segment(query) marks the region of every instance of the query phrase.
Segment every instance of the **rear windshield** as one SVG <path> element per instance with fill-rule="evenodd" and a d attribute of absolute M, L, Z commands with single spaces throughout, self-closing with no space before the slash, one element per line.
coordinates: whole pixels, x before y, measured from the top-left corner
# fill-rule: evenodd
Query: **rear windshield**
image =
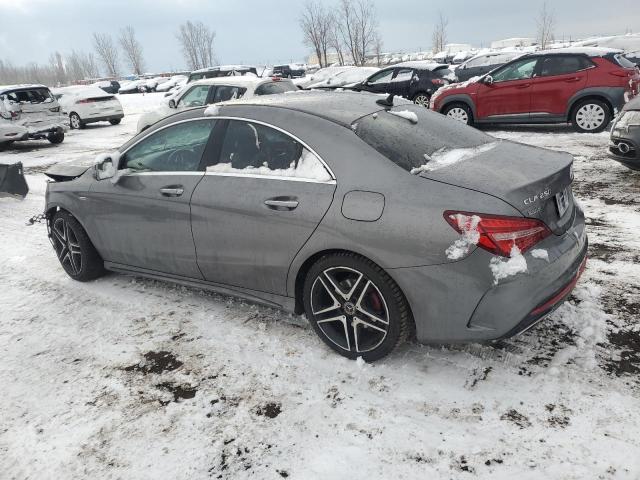
<path fill-rule="evenodd" d="M 5 93 L 6 98 L 13 102 L 22 103 L 27 103 L 36 104 L 53 102 L 54 98 L 48 88 L 35 88 L 31 89 L 18 90 Z"/>
<path fill-rule="evenodd" d="M 635 64 L 628 59 L 622 54 L 615 54 L 610 57 L 607 57 L 609 60 L 618 65 L 624 68 L 635 68 L 636 66 Z"/>
<path fill-rule="evenodd" d="M 288 81 L 284 82 L 276 82 L 266 83 L 259 86 L 256 90 L 254 95 L 267 95 L 274 94 L 283 93 L 291 91 L 296 91 L 297 89 L 293 84 Z"/>
<path fill-rule="evenodd" d="M 493 138 L 471 127 L 420 106 L 408 105 L 395 106 L 391 111 L 381 111 L 364 117 L 357 120 L 352 127 L 357 136 L 394 163 L 407 171 L 424 166 L 430 161 L 430 157 L 436 152 L 445 150 L 476 147 L 493 142 Z"/>

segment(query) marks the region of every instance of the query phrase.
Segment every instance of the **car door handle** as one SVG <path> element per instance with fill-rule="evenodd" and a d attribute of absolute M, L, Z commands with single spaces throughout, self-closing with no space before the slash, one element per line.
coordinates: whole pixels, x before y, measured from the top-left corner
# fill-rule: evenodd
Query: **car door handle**
<path fill-rule="evenodd" d="M 527 88 L 531 86 L 531 83 L 525 83 L 527 84 L 518 85 L 516 88 L 522 89 Z"/>
<path fill-rule="evenodd" d="M 566 83 L 570 83 L 577 82 L 581 80 L 579 77 L 575 77 L 564 80 Z"/>
<path fill-rule="evenodd" d="M 171 197 L 177 197 L 181 196 L 184 192 L 184 189 L 180 187 L 165 187 L 160 189 L 160 193 L 164 196 Z"/>
<path fill-rule="evenodd" d="M 299 203 L 297 200 L 291 199 L 269 199 L 264 201 L 264 204 L 269 208 L 275 210 L 293 210 L 298 207 Z"/>

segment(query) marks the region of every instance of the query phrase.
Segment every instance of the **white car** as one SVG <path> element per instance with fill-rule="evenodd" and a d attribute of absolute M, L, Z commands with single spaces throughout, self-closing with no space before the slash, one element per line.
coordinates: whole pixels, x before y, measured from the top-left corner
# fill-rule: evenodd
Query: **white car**
<path fill-rule="evenodd" d="M 11 138 L 1 143 L 11 142 L 16 140 L 39 139 L 47 139 L 53 144 L 61 143 L 64 139 L 64 133 L 69 127 L 68 118 L 61 111 L 61 107 L 47 86 L 36 84 L 20 85 L 0 86 L 0 124 L 2 124 L 2 135 L 4 139 Z"/>
<path fill-rule="evenodd" d="M 319 82 L 307 86 L 306 89 L 332 89 L 352 86 L 365 80 L 381 69 L 374 67 L 353 67 L 339 72 L 328 78 Z"/>
<path fill-rule="evenodd" d="M 312 74 L 304 77 L 293 80 L 296 86 L 301 89 L 308 88 L 308 86 L 321 82 L 343 71 L 350 69 L 357 68 L 353 66 L 332 66 L 330 67 L 326 67 L 318 70 Z"/>
<path fill-rule="evenodd" d="M 122 82 L 118 93 L 123 94 L 129 94 L 145 92 L 148 90 L 147 83 L 148 79 L 139 79 L 130 81 Z"/>
<path fill-rule="evenodd" d="M 138 121 L 137 132 L 141 132 L 153 124 L 165 117 L 182 110 L 235 99 L 298 91 L 291 80 L 276 78 L 262 78 L 246 75 L 244 76 L 231 76 L 205 79 L 190 83 L 181 91 L 163 100 L 161 106 L 156 110 L 143 114 Z"/>
<path fill-rule="evenodd" d="M 88 86 L 74 86 L 55 89 L 52 91 L 63 110 L 69 117 L 70 127 L 73 129 L 83 129 L 87 124 L 98 122 L 107 121 L 113 125 L 119 124 L 124 115 L 121 103 L 114 95 L 107 93 L 98 87 Z"/>

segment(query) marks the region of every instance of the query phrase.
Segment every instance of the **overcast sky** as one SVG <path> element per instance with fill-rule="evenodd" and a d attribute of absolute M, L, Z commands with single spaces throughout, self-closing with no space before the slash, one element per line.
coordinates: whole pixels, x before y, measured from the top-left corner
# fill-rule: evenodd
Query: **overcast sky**
<path fill-rule="evenodd" d="M 175 35 L 179 24 L 188 20 L 204 22 L 216 31 L 215 54 L 221 63 L 266 64 L 304 60 L 309 52 L 303 44 L 298 22 L 302 0 L 4 0 L 0 0 L 0 58 L 18 64 L 47 61 L 51 52 L 57 50 L 64 54 L 72 49 L 90 50 L 91 33 L 95 31 L 116 34 L 124 25 L 132 25 L 143 45 L 147 71 L 157 71 L 185 67 Z M 430 49 L 432 28 L 439 8 L 449 20 L 448 41 L 486 47 L 492 40 L 516 36 L 535 36 L 535 18 L 543 1 L 467 0 L 430 1 L 426 0 L 374 0 L 384 43 L 384 51 L 407 52 Z M 627 30 L 640 32 L 640 0 L 555 0 L 547 3 L 556 16 L 556 38 L 623 33 Z M 322 2 L 333 6 L 334 0 Z"/>

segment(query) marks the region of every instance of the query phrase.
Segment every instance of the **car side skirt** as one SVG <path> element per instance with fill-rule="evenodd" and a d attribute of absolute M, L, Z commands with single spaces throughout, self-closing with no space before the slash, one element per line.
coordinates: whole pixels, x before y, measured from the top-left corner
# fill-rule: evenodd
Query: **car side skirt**
<path fill-rule="evenodd" d="M 200 288 L 221 294 L 233 296 L 245 300 L 267 306 L 284 310 L 288 312 L 293 313 L 295 309 L 295 300 L 294 298 L 227 285 L 201 280 L 194 279 L 136 267 L 105 261 L 103 266 L 108 270 L 115 272 L 175 283 L 196 288 Z"/>

